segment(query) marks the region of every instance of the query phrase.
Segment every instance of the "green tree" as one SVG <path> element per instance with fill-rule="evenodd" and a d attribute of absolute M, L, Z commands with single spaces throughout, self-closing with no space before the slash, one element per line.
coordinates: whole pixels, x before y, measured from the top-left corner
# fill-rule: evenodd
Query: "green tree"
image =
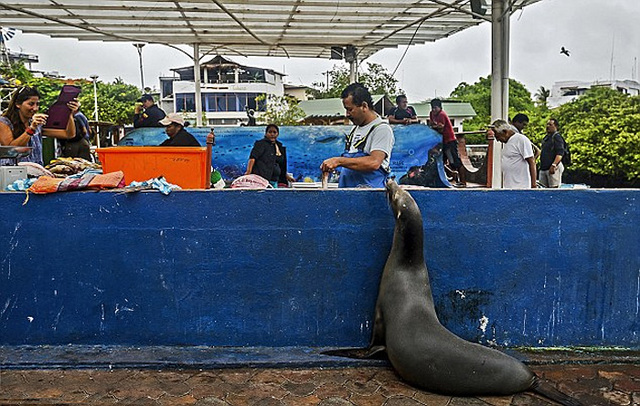
<path fill-rule="evenodd" d="M 402 91 L 397 88 L 398 80 L 393 77 L 382 65 L 374 63 L 367 63 L 365 70 L 359 74 L 358 81 L 368 88 L 371 94 L 384 94 L 388 96 L 395 95 Z M 315 82 L 311 85 L 314 89 L 309 92 L 311 96 L 317 99 L 330 98 L 339 98 L 343 89 L 350 84 L 348 67 L 335 65 L 328 73 L 329 77 L 329 86 L 327 89 L 327 84 L 322 82 Z"/>
<path fill-rule="evenodd" d="M 477 114 L 475 118 L 465 122 L 465 129 L 470 130 L 480 130 L 490 123 L 491 119 L 491 75 L 479 78 L 478 82 L 470 85 L 464 82 L 460 83 L 453 91 L 450 96 L 453 99 L 468 102 L 472 105 Z M 530 112 L 534 110 L 534 104 L 530 93 L 523 84 L 513 79 L 509 79 L 509 113 L 510 117 L 519 112 Z"/>
<path fill-rule="evenodd" d="M 259 103 L 266 100 L 266 111 L 259 116 L 260 121 L 278 125 L 300 125 L 299 121 L 305 117 L 305 113 L 298 105 L 299 101 L 295 98 L 287 95 L 279 96 L 269 95 L 268 97 L 264 95 L 260 95 L 255 99 Z"/>
<path fill-rule="evenodd" d="M 9 82 L 13 84 L 18 85 L 26 83 L 33 78 L 32 73 L 25 67 L 23 63 L 19 62 L 15 63 L 4 63 L 0 64 L 0 76 Z"/>
<path fill-rule="evenodd" d="M 640 96 L 630 96 L 609 88 L 594 87 L 577 99 L 561 106 L 552 113 L 560 124 L 562 133 L 571 149 L 573 164 L 570 170 L 581 171 L 626 180 L 640 180 Z"/>
<path fill-rule="evenodd" d="M 547 102 L 549 97 L 550 97 L 550 90 L 545 88 L 544 86 L 540 86 L 538 90 L 536 92 L 534 96 L 535 96 L 535 100 L 538 106 L 547 106 Z"/>

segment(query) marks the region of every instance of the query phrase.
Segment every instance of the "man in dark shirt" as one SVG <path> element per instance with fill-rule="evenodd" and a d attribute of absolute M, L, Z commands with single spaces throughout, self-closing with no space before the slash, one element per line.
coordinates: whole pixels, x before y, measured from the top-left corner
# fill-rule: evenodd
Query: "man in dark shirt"
<path fill-rule="evenodd" d="M 165 126 L 165 131 L 169 138 L 159 145 L 162 146 L 170 146 L 174 147 L 185 146 L 200 146 L 200 143 L 195 138 L 195 137 L 184 129 L 184 119 L 176 113 L 170 113 L 165 118 L 160 121 L 161 125 Z"/>
<path fill-rule="evenodd" d="M 541 149 L 540 164 L 539 181 L 543 186 L 551 188 L 558 188 L 561 184 L 562 175 L 564 168 L 562 161 L 565 152 L 564 145 L 564 140 L 558 131 L 559 125 L 557 119 L 551 118 L 546 125 L 546 134 L 543 140 Z"/>
<path fill-rule="evenodd" d="M 397 106 L 391 109 L 387 117 L 390 124 L 409 124 L 418 123 L 417 115 L 414 108 L 408 105 L 408 101 L 406 95 L 400 95 L 396 97 L 396 102 Z"/>
<path fill-rule="evenodd" d="M 136 105 L 133 121 L 134 128 L 147 127 L 161 127 L 163 126 L 158 122 L 167 116 L 164 111 L 154 104 L 154 100 L 152 96 L 148 94 L 144 94 L 138 101 Z"/>

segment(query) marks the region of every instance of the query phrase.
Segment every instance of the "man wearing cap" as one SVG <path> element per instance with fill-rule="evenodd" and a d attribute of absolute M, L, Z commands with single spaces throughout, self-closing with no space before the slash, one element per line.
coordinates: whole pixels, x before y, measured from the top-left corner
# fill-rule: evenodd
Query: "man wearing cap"
<path fill-rule="evenodd" d="M 133 120 L 134 128 L 147 127 L 162 127 L 159 121 L 166 117 L 166 113 L 161 109 L 155 105 L 153 97 L 148 94 L 144 94 L 138 101 L 135 107 L 135 112 Z"/>
<path fill-rule="evenodd" d="M 186 146 L 200 146 L 199 142 L 197 141 L 195 137 L 184 129 L 184 119 L 176 113 L 170 113 L 163 119 L 158 122 L 165 127 L 165 132 L 170 137 L 159 145 L 162 146 L 181 147 Z"/>

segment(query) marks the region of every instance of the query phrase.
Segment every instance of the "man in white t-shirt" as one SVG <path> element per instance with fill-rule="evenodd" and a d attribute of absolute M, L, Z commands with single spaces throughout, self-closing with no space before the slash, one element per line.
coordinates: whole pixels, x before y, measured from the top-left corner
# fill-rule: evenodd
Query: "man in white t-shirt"
<path fill-rule="evenodd" d="M 390 161 L 391 153 L 395 140 L 393 131 L 389 125 L 383 121 L 373 108 L 373 102 L 370 93 L 362 84 L 352 83 L 344 89 L 341 96 L 346 115 L 355 125 L 346 139 L 345 150 L 341 156 L 326 159 L 320 166 L 323 173 L 331 172 L 340 167 L 339 187 L 364 187 L 384 188 L 390 171 Z"/>
<path fill-rule="evenodd" d="M 496 139 L 504 144 L 502 150 L 502 164 L 503 188 L 518 189 L 536 188 L 536 168 L 533 150 L 529 139 L 525 136 L 517 131 L 517 129 L 503 120 L 496 120 L 491 127 Z"/>

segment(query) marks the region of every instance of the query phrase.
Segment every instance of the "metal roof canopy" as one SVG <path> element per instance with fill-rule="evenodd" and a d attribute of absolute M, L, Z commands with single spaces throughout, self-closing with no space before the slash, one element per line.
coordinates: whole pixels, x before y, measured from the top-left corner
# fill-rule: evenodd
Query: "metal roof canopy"
<path fill-rule="evenodd" d="M 144 42 L 171 46 L 183 52 L 177 45 L 193 46 L 197 124 L 202 125 L 200 89 L 200 58 L 205 54 L 331 58 L 331 47 L 339 47 L 350 65 L 353 79 L 357 63 L 382 49 L 429 42 L 444 38 L 485 21 L 492 21 L 492 119 L 508 116 L 509 36 L 509 16 L 515 11 L 541 0 L 410 0 L 404 3 L 396 0 L 208 0 L 173 1 L 167 0 L 104 0 L 97 2 L 82 0 L 2 0 L 0 4 L 0 20 L 3 26 L 17 28 L 25 32 L 44 34 L 49 36 L 99 41 Z M 501 185 L 499 147 L 496 143 L 493 164 L 493 187 Z"/>
<path fill-rule="evenodd" d="M 492 0 L 477 0 L 478 4 L 485 3 L 486 15 L 473 13 L 471 6 L 472 0 L 414 0 L 407 2 L 392 0 L 371 1 L 363 0 L 199 0 L 180 1 L 160 0 L 106 0 L 91 2 L 84 0 L 16 0 L 0 2 L 0 20 L 3 26 L 18 28 L 22 31 L 83 40 L 143 42 L 169 45 L 198 44 L 203 52 L 233 55 L 331 58 L 331 47 L 356 46 L 358 60 L 365 59 L 381 49 L 403 45 L 420 44 L 444 38 L 471 26 L 490 20 Z M 506 0 L 512 12 L 539 0 Z"/>

